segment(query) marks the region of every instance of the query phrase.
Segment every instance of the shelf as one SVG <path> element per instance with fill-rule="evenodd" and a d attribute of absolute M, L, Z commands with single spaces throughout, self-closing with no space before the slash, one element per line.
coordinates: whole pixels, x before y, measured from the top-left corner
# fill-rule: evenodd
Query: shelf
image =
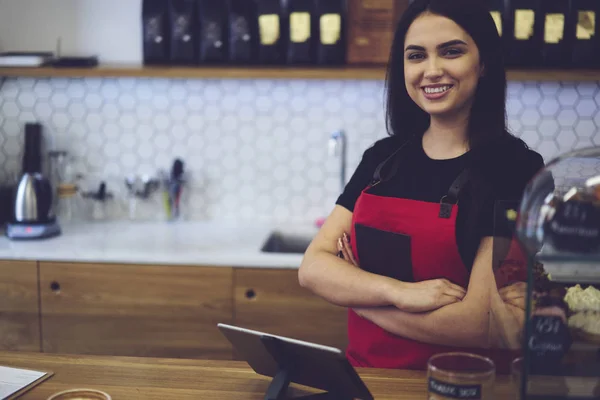
<path fill-rule="evenodd" d="M 361 80 L 385 80 L 385 68 L 376 66 L 370 67 L 334 67 L 330 68 L 288 67 L 237 67 L 233 66 L 189 67 L 152 67 L 117 65 L 107 65 L 95 68 L 53 68 L 49 67 L 37 68 L 0 68 L 0 77 L 34 77 L 38 78 L 49 77 L 138 77 L 161 78 L 204 79 L 282 79 Z M 507 76 L 510 81 L 600 81 L 600 70 L 509 70 Z"/>

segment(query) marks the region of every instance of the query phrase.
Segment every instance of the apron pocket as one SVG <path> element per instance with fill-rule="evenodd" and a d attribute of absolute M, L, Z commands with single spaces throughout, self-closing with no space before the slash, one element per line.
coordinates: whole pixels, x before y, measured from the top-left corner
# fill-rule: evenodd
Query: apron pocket
<path fill-rule="evenodd" d="M 403 234 L 381 230 L 360 224 L 355 224 L 355 232 L 354 245 L 357 246 L 357 251 L 360 267 L 365 271 L 399 280 L 405 282 L 414 282 L 412 269 L 411 246 L 411 237 Z"/>

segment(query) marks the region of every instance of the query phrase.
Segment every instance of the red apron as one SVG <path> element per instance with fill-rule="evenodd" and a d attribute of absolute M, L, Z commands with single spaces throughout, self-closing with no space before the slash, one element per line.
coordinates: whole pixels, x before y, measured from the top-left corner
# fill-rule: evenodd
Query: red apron
<path fill-rule="evenodd" d="M 360 266 L 364 269 L 361 259 L 378 257 L 384 261 L 372 264 L 384 264 L 397 269 L 410 269 L 399 274 L 369 271 L 410 281 L 411 272 L 413 282 L 444 278 L 467 289 L 470 274 L 462 260 L 456 242 L 455 234 L 458 205 L 447 205 L 446 215 L 442 215 L 442 199 L 437 203 L 379 196 L 368 193 L 369 186 L 360 195 L 354 209 L 351 235 L 354 255 Z M 480 349 L 462 349 L 425 343 L 397 336 L 386 331 L 368 320 L 360 317 L 350 308 L 348 318 L 348 340 L 347 357 L 354 366 L 381 368 L 426 369 L 427 360 L 434 354 L 452 351 L 467 351 L 491 357 L 496 362 L 498 371 L 508 371 L 508 367 L 515 354 L 508 355 L 506 351 L 492 351 Z M 398 250 L 391 251 L 403 245 L 398 240 L 395 247 L 385 246 L 385 235 L 392 236 L 397 234 L 409 238 L 409 256 L 404 263 L 397 260 Z M 357 236 L 357 230 L 365 231 L 365 226 L 370 235 Z M 378 236 L 377 240 L 371 239 L 370 236 Z"/>

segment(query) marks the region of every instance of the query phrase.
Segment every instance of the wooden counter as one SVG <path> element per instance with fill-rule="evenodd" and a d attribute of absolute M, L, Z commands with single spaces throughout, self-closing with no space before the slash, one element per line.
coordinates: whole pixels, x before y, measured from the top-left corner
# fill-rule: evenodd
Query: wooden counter
<path fill-rule="evenodd" d="M 83 387 L 102 390 L 110 394 L 114 400 L 213 400 L 262 400 L 270 379 L 254 374 L 245 362 L 121 357 L 40 354 L 17 352 L 0 352 L 0 365 L 52 371 L 56 374 L 20 398 L 24 400 L 45 400 L 53 393 L 64 390 Z M 376 400 L 417 400 L 426 398 L 425 373 L 417 371 L 358 369 L 359 373 Z M 498 377 L 496 399 L 507 399 L 511 398 L 507 377 Z M 294 388 L 294 394 L 302 396 L 313 392 Z"/>

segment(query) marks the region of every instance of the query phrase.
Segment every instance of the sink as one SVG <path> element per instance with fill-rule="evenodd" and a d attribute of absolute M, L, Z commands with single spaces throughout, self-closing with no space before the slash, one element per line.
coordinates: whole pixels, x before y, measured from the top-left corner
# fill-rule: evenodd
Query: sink
<path fill-rule="evenodd" d="M 309 245 L 314 237 L 309 235 L 305 235 L 289 233 L 285 233 L 280 231 L 276 231 L 271 233 L 261 249 L 262 252 L 273 253 L 303 254 L 304 254 Z"/>

